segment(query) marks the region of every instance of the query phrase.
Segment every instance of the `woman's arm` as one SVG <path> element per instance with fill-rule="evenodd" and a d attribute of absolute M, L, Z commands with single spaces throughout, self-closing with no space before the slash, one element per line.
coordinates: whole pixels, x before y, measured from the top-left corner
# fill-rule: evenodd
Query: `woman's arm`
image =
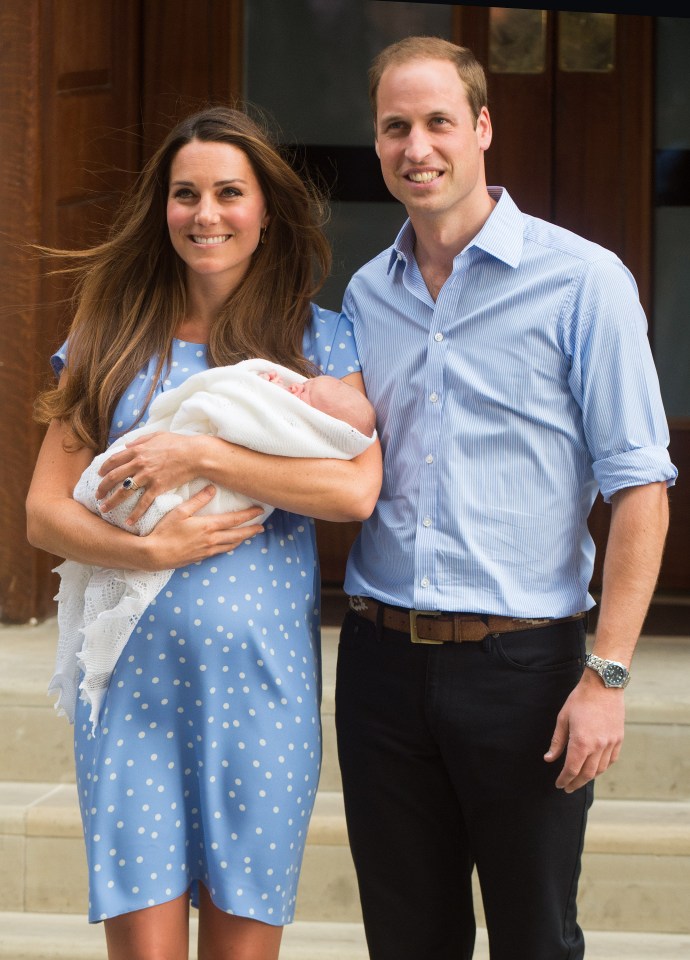
<path fill-rule="evenodd" d="M 27 499 L 27 536 L 31 544 L 57 556 L 110 568 L 153 570 L 176 568 L 234 548 L 263 529 L 256 524 L 238 529 L 237 525 L 258 516 L 259 508 L 212 516 L 196 517 L 196 512 L 213 498 L 214 490 L 210 486 L 168 514 L 147 537 L 139 537 L 118 528 L 92 513 L 73 499 L 72 492 L 81 474 L 93 458 L 93 452 L 83 447 L 73 451 L 65 448 L 65 441 L 73 439 L 69 427 L 55 420 L 49 426 L 38 457 Z"/>
<path fill-rule="evenodd" d="M 381 446 L 377 442 L 353 460 L 295 458 L 270 456 L 232 445 L 230 456 L 215 446 L 207 448 L 203 475 L 216 483 L 230 486 L 234 490 L 280 508 L 320 519 L 339 522 L 367 519 L 374 509 L 381 486 Z"/>
<path fill-rule="evenodd" d="M 143 438 L 108 460 L 101 469 L 104 478 L 97 495 L 104 498 L 115 487 L 115 492 L 105 503 L 110 510 L 128 495 L 119 487 L 126 476 L 132 476 L 145 490 L 131 516 L 132 521 L 138 520 L 158 495 L 200 476 L 237 492 L 282 509 L 330 521 L 364 520 L 372 513 L 379 494 L 382 476 L 381 450 L 378 441 L 353 460 L 330 458 L 292 458 L 259 453 L 214 437 L 162 433 Z M 345 380 L 364 392 L 361 374 L 350 374 Z"/>

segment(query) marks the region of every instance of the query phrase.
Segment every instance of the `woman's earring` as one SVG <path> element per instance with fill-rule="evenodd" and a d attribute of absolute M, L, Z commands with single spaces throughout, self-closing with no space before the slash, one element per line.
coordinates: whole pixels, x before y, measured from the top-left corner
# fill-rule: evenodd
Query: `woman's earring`
<path fill-rule="evenodd" d="M 267 227 L 262 225 L 260 233 L 260 243 L 262 246 L 265 242 L 265 238 Z"/>

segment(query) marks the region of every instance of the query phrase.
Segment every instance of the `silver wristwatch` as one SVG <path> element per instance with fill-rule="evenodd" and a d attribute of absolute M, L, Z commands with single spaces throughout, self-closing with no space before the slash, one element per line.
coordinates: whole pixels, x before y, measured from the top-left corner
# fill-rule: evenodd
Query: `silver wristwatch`
<path fill-rule="evenodd" d="M 619 662 L 611 660 L 603 659 L 593 654 L 587 654 L 584 662 L 586 667 L 590 668 L 599 674 L 605 686 L 609 688 L 625 688 L 629 682 L 630 678 L 630 674 L 626 667 Z"/>

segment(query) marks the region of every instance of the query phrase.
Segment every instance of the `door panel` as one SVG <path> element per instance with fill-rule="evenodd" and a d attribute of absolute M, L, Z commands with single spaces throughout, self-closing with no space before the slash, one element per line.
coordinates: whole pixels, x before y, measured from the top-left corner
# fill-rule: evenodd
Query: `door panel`
<path fill-rule="evenodd" d="M 488 66 L 491 56 L 491 35 L 490 12 L 485 8 L 464 6 L 456 9 L 454 21 L 454 41 L 470 48 L 487 70 L 490 112 L 494 134 L 491 146 L 486 155 L 487 182 L 492 185 L 505 185 L 520 208 L 546 220 L 552 215 L 554 166 L 552 156 L 554 129 L 553 17 L 545 15 L 543 63 L 538 70 L 531 63 L 532 72 L 511 73 L 506 71 L 492 72 Z M 502 10 L 498 13 L 517 16 L 534 11 Z M 509 37 L 504 41 L 507 47 L 519 45 L 516 38 L 512 44 Z M 534 21 L 530 21 L 529 31 L 538 30 Z M 514 28 L 520 30 L 519 19 Z"/>
<path fill-rule="evenodd" d="M 94 238 L 94 227 L 109 221 L 120 191 L 139 164 L 139 146 L 129 133 L 136 126 L 139 52 L 138 0 L 4 0 L 0 17 L 4 56 L 0 68 L 0 94 L 3 104 L 0 134 L 4 175 L 0 179 L 0 230 L 3 238 L 16 238 L 20 223 L 21 241 L 64 247 L 89 244 Z M 0 445 L 7 452 L 2 485 L 0 561 L 0 619 L 16 623 L 53 613 L 57 578 L 50 573 L 57 560 L 27 544 L 23 506 L 43 431 L 31 419 L 33 399 L 49 380 L 48 356 L 63 338 L 69 319 L 66 282 L 49 275 L 49 267 L 19 243 L 8 243 L 2 265 L 3 322 L 0 326 L 0 399 L 4 412 Z"/>
<path fill-rule="evenodd" d="M 172 126 L 186 115 L 211 103 L 229 104 L 242 95 L 243 0 L 226 0 L 222 3 L 210 0 L 143 0 L 141 29 L 143 41 L 141 104 L 144 133 L 144 155 L 147 160 Z"/>

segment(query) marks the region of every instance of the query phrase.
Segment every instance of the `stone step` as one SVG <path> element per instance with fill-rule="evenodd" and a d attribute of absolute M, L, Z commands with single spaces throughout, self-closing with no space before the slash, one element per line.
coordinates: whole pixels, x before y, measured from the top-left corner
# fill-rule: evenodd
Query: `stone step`
<path fill-rule="evenodd" d="M 630 801 L 596 800 L 591 814 L 583 861 L 579 912 L 585 929 L 628 930 L 690 934 L 690 917 L 686 908 L 690 898 L 690 801 Z M 0 783 L 0 903 L 9 910 L 37 913 L 83 913 L 87 900 L 86 868 L 76 790 L 72 784 Z M 298 898 L 297 920 L 352 923 L 361 921 L 356 881 L 348 845 L 341 794 L 320 790 L 310 826 Z M 476 900 L 481 918 L 481 897 L 475 887 Z"/>
<path fill-rule="evenodd" d="M 690 686 L 686 681 L 690 667 L 690 637 L 641 637 L 633 666 L 633 679 L 626 692 L 627 710 L 626 739 L 620 760 L 598 782 L 598 794 L 601 798 L 664 800 L 690 799 Z M 56 623 L 53 619 L 35 627 L 0 627 L 0 729 L 10 732 L 0 741 L 0 777 L 9 780 L 68 782 L 73 781 L 72 730 L 64 718 L 57 717 L 45 690 L 52 670 L 56 640 Z M 324 758 L 321 782 L 322 790 L 340 790 L 334 723 L 334 686 L 338 630 L 331 627 L 323 630 L 323 661 L 324 691 L 322 709 L 324 737 Z"/>
<path fill-rule="evenodd" d="M 0 913 L 0 960 L 106 960 L 103 929 L 100 924 L 89 925 L 82 915 L 9 913 Z M 369 960 L 361 925 L 352 923 L 297 922 L 285 928 L 280 960 Z M 690 955 L 690 936 L 684 935 L 594 931 L 587 935 L 587 960 L 686 960 Z M 489 956 L 485 929 L 478 928 L 474 960 L 488 960 Z M 195 942 L 197 927 L 196 917 L 192 916 L 190 924 L 190 960 L 196 960 Z"/>

